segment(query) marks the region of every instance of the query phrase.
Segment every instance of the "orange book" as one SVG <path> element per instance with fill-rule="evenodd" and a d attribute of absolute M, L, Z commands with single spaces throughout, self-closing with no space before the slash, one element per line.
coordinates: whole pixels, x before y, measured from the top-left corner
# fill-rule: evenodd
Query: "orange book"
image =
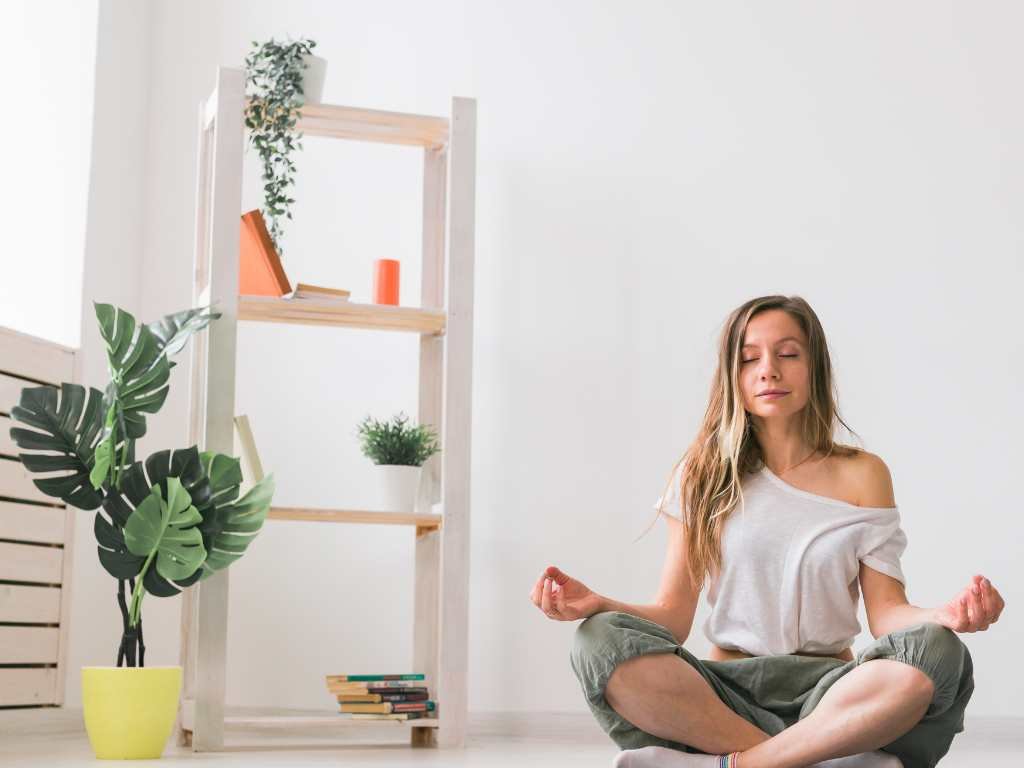
<path fill-rule="evenodd" d="M 258 208 L 242 215 L 240 237 L 239 295 L 262 295 L 279 297 L 293 290 L 281 264 L 279 256 L 267 229 L 263 215 Z"/>

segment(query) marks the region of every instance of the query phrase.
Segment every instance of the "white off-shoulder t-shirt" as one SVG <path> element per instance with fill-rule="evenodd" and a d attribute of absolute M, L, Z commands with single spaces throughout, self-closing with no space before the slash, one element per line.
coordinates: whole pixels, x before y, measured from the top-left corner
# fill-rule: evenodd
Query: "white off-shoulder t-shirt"
<path fill-rule="evenodd" d="M 712 609 L 702 628 L 706 638 L 717 646 L 757 656 L 799 653 L 836 654 L 849 646 L 862 629 L 857 617 L 859 594 L 859 561 L 906 584 L 899 560 L 907 544 L 897 507 L 863 507 L 795 488 L 763 466 L 743 479 L 744 504 L 737 504 L 726 521 L 722 537 L 722 568 L 709 576 L 707 600 Z M 679 489 L 681 464 L 664 496 L 655 503 L 655 508 L 681 520 Z"/>

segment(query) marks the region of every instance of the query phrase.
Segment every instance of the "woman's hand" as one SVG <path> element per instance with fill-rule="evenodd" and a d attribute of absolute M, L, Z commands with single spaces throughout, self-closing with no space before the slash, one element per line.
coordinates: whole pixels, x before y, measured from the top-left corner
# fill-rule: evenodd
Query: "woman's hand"
<path fill-rule="evenodd" d="M 589 617 L 600 610 L 602 597 L 590 589 L 586 585 L 562 572 L 556 567 L 550 566 L 542 574 L 535 585 L 530 596 L 531 601 L 536 605 L 551 619 L 568 621 Z"/>
<path fill-rule="evenodd" d="M 988 580 L 977 573 L 972 579 L 972 583 L 946 604 L 936 609 L 934 621 L 957 632 L 973 632 L 985 630 L 998 619 L 1005 605 L 1004 600 Z"/>

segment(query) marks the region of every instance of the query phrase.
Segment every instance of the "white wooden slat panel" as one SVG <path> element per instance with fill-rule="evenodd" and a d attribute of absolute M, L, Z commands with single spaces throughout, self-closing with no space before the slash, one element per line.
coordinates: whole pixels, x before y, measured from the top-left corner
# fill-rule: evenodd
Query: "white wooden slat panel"
<path fill-rule="evenodd" d="M 60 620 L 61 598 L 61 589 L 53 587 L 38 587 L 0 583 L 0 622 L 33 623 L 50 623 L 57 624 Z M 0 659 L 4 663 L 11 663 L 12 660 Z"/>
<path fill-rule="evenodd" d="M 22 426 L 7 416 L 0 415 L 0 454 L 15 456 L 21 451 L 10 437 L 10 428 L 13 426 Z"/>
<path fill-rule="evenodd" d="M 0 458 L 0 496 L 10 498 L 61 504 L 59 499 L 44 494 L 36 487 L 33 481 L 34 477 L 51 476 L 53 475 L 38 475 L 28 471 L 20 461 Z"/>
<path fill-rule="evenodd" d="M 63 544 L 65 540 L 65 532 L 66 508 L 14 503 L 0 500 L 0 539 L 42 543 Z"/>
<path fill-rule="evenodd" d="M 62 562 L 64 553 L 62 548 L 0 542 L 0 580 L 52 584 L 62 584 Z"/>
<path fill-rule="evenodd" d="M 26 387 L 36 387 L 41 385 L 37 382 L 30 381 L 2 373 L 0 373 L 0 412 L 9 414 L 14 405 L 19 403 L 21 395 L 21 390 Z"/>
<path fill-rule="evenodd" d="M 56 668 L 0 668 L 0 706 L 38 705 L 55 703 L 55 694 L 57 674 Z"/>
<path fill-rule="evenodd" d="M 56 664 L 58 656 L 59 629 L 55 627 L 34 627 L 0 626 L 0 658 L 6 664 Z"/>
<path fill-rule="evenodd" d="M 0 371 L 57 385 L 65 381 L 72 381 L 74 374 L 74 350 L 53 342 L 5 328 L 0 328 Z M 6 410 L 4 401 L 0 398 L 0 410 Z"/>

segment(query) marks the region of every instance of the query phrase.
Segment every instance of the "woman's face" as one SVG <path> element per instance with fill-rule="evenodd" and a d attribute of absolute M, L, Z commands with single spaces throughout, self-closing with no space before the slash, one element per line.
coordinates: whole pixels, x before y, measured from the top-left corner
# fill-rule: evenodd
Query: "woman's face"
<path fill-rule="evenodd" d="M 740 369 L 740 383 L 746 411 L 754 417 L 783 421 L 799 412 L 808 402 L 808 366 L 806 338 L 798 323 L 785 310 L 773 309 L 760 312 L 749 321 L 744 335 Z M 765 394 L 769 390 L 778 390 L 786 393 L 776 396 Z"/>

